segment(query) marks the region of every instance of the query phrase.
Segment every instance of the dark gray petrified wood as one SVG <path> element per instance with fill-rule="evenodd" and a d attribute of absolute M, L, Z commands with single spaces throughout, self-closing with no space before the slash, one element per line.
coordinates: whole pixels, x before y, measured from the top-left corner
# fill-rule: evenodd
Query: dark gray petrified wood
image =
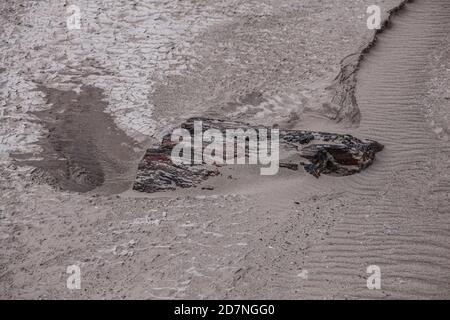
<path fill-rule="evenodd" d="M 375 141 L 366 139 L 359 139 L 351 135 L 297 130 L 287 130 L 279 129 L 280 157 L 280 167 L 296 170 L 303 169 L 317 178 L 322 174 L 342 176 L 358 173 L 372 164 L 375 159 L 375 154 L 383 149 L 383 145 Z M 219 175 L 222 165 L 192 164 L 175 164 L 171 158 L 171 151 L 177 143 L 171 140 L 171 131 L 163 137 L 161 144 L 148 149 L 139 165 L 136 179 L 133 186 L 134 190 L 151 193 L 161 191 L 174 190 L 178 187 L 183 188 L 194 187 L 198 185 L 209 177 Z M 271 128 L 260 126 L 253 126 L 246 123 L 198 117 L 200 118 L 191 118 L 181 124 L 181 128 L 188 130 L 193 136 L 194 132 L 194 121 L 202 121 L 202 132 L 212 128 L 224 132 L 228 129 L 246 129 L 251 128 L 257 131 L 264 129 L 270 132 Z M 245 153 L 248 157 L 248 149 Z"/>

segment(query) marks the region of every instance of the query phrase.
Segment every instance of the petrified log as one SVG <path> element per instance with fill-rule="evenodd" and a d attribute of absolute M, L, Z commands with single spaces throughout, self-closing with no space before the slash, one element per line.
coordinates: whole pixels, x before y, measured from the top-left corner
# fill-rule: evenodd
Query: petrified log
<path fill-rule="evenodd" d="M 299 170 L 300 165 L 309 173 L 319 178 L 321 174 L 344 176 L 357 173 L 371 165 L 375 159 L 375 154 L 383 149 L 382 145 L 376 141 L 365 139 L 359 139 L 351 135 L 295 130 L 287 130 L 279 129 L 279 166 L 293 170 Z M 161 191 L 174 190 L 178 187 L 183 188 L 194 187 L 211 176 L 219 175 L 222 163 L 207 164 L 202 160 L 196 162 L 193 158 L 187 163 L 178 163 L 173 161 L 172 152 L 179 141 L 172 141 L 172 131 L 163 137 L 161 144 L 148 149 L 139 165 L 136 179 L 132 189 L 149 193 Z M 201 122 L 201 134 L 210 129 L 216 129 L 224 133 L 228 130 L 241 129 L 245 130 L 252 129 L 256 132 L 259 142 L 263 131 L 270 143 L 271 134 L 267 135 L 273 128 L 254 126 L 246 123 L 206 118 L 190 118 L 180 126 L 193 137 L 197 133 L 195 124 Z M 251 151 L 249 145 L 245 146 L 245 157 L 249 158 Z M 200 148 L 200 154 L 208 144 L 202 141 Z M 225 150 L 226 143 L 224 139 L 223 144 Z M 199 151 L 192 150 L 192 154 Z M 234 137 L 233 139 L 233 152 L 234 150 Z"/>
<path fill-rule="evenodd" d="M 197 186 L 201 181 L 208 179 L 206 178 L 220 174 L 217 168 L 209 169 L 205 166 L 197 165 L 176 165 L 171 159 L 171 150 L 168 146 L 161 145 L 161 148 L 149 148 L 138 166 L 138 173 L 134 184 L 133 189 L 138 191 L 150 193 L 162 191 L 174 190 L 178 187 L 185 188 Z"/>

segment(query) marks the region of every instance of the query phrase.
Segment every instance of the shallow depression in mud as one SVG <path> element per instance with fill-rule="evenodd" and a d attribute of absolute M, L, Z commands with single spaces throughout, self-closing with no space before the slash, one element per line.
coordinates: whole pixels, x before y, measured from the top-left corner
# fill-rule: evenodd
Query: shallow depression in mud
<path fill-rule="evenodd" d="M 132 181 L 135 168 L 135 162 L 139 157 L 136 143 L 123 132 L 116 127 L 110 115 L 105 112 L 106 104 L 103 99 L 103 93 L 101 89 L 91 86 L 82 86 L 79 91 L 67 91 L 50 88 L 41 85 L 37 88 L 46 94 L 47 104 L 52 105 L 51 109 L 35 113 L 48 131 L 40 143 L 43 150 L 38 159 L 30 159 L 29 155 L 21 156 L 25 163 L 37 167 L 34 178 L 66 190 L 81 192 L 87 192 L 100 187 L 105 191 L 113 193 L 126 190 Z"/>

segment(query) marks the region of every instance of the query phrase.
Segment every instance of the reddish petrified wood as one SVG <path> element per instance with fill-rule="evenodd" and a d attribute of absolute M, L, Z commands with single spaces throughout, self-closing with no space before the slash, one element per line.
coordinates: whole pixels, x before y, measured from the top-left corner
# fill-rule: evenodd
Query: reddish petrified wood
<path fill-rule="evenodd" d="M 366 139 L 359 139 L 350 135 L 296 130 L 287 130 L 279 129 L 280 153 L 280 167 L 298 171 L 301 165 L 309 173 L 319 178 L 321 174 L 344 176 L 357 173 L 371 165 L 375 159 L 375 155 L 383 149 L 383 145 L 375 141 Z M 201 164 L 174 164 L 171 158 L 171 151 L 177 142 L 171 141 L 171 132 L 164 136 L 161 145 L 148 149 L 139 166 L 133 189 L 144 192 L 154 192 L 170 190 L 174 190 L 178 187 L 185 188 L 196 186 L 208 178 L 220 174 L 220 166 Z M 253 126 L 247 123 L 205 118 L 191 118 L 182 124 L 181 128 L 188 130 L 192 135 L 194 131 L 194 121 L 202 121 L 202 132 L 212 128 L 217 129 L 224 133 L 228 129 L 245 129 L 252 128 L 259 132 L 262 128 L 270 132 L 271 128 L 260 126 Z M 245 153 L 248 157 L 248 149 Z M 292 157 L 293 153 L 298 157 Z M 301 161 L 296 158 L 305 159 Z"/>

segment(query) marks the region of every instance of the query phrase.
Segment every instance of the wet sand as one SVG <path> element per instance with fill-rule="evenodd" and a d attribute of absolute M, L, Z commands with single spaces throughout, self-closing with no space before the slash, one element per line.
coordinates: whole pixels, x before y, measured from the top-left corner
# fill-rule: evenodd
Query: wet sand
<path fill-rule="evenodd" d="M 362 116 L 360 127 L 355 132 L 373 137 L 386 146 L 377 163 L 364 174 L 350 178 L 345 189 L 360 198 L 349 209 L 344 219 L 336 229 L 326 243 L 315 248 L 311 268 L 321 275 L 325 275 L 330 289 L 329 297 L 400 298 L 448 298 L 450 286 L 449 274 L 449 229 L 448 212 L 450 212 L 448 171 L 450 150 L 448 141 L 440 139 L 426 119 L 422 98 L 428 94 L 425 84 L 432 75 L 429 70 L 433 51 L 442 44 L 450 30 L 450 7 L 447 1 L 416 1 L 409 4 L 393 18 L 390 28 L 380 35 L 376 45 L 365 57 L 358 75 L 357 97 Z M 379 265 L 384 273 L 382 292 L 367 291 L 353 284 L 358 282 L 357 270 L 372 264 Z M 322 279 L 318 278 L 310 288 L 320 296 L 321 292 L 316 289 L 325 285 Z"/>
<path fill-rule="evenodd" d="M 445 0 L 417 1 L 410 3 L 392 18 L 392 26 L 379 35 L 376 44 L 366 52 L 357 72 L 356 98 L 360 114 L 356 122 L 352 112 L 339 113 L 339 106 L 330 103 L 330 92 L 326 90 L 340 70 L 340 59 L 365 47 L 373 35 L 365 27 L 365 3 L 354 2 L 345 8 L 331 1 L 240 3 L 237 8 L 226 3 L 200 7 L 187 3 L 185 8 L 165 7 L 163 17 L 155 17 L 162 34 L 169 32 L 181 53 L 171 53 L 172 43 L 155 43 L 135 34 L 133 52 L 129 52 L 122 37 L 109 28 L 105 36 L 84 37 L 88 44 L 83 46 L 73 33 L 67 37 L 63 29 L 55 29 L 56 41 L 36 51 L 24 66 L 33 68 L 32 78 L 22 78 L 24 70 L 13 64 L 8 74 L 12 86 L 22 83 L 20 93 L 8 95 L 4 150 L 28 154 L 36 145 L 33 133 L 49 134 L 48 142 L 68 140 L 57 155 L 92 169 L 85 194 L 57 190 L 36 180 L 33 169 L 25 166 L 11 167 L 7 159 L 1 173 L 2 192 L 0 241 L 2 248 L 0 276 L 2 298 L 278 298 L 448 298 L 449 221 L 448 142 L 436 135 L 421 101 L 430 94 L 432 60 L 438 46 L 445 45 L 450 11 Z M 157 140 L 159 132 L 191 115 L 211 115 L 292 128 L 343 132 L 378 140 L 387 146 L 373 166 L 359 175 L 342 178 L 324 176 L 318 180 L 307 174 L 282 170 L 277 177 L 260 177 L 255 169 L 229 168 L 231 179 L 219 176 L 206 182 L 213 190 L 188 189 L 150 196 L 130 191 L 117 194 L 116 182 L 127 184 L 132 168 L 127 152 L 142 152 L 146 144 Z M 25 141 L 12 134 L 19 115 L 11 110 L 19 101 L 33 101 L 32 112 L 42 112 L 57 128 L 46 133 L 44 124 L 26 114 Z M 142 65 L 141 54 L 153 51 L 163 72 L 147 77 L 137 71 L 130 73 L 118 63 L 132 57 Z M 65 267 L 76 263 L 82 268 L 82 291 L 67 291 Z M 366 289 L 367 265 L 380 265 L 382 272 L 382 290 L 374 291 Z M 203 21 L 205 28 L 195 29 L 196 41 L 177 29 L 209 15 L 216 17 L 216 24 Z M 68 59 L 62 66 L 40 64 L 43 56 L 59 51 L 54 48 L 68 48 L 68 58 L 58 54 L 51 59 Z M 92 61 L 78 58 L 100 43 L 113 43 Z M 124 23 L 135 25 L 134 9 L 123 3 L 118 8 L 128 13 Z M 47 89 L 34 91 L 27 87 L 29 80 L 46 84 Z M 382 1 L 385 14 L 400 1 Z M 91 106 L 88 113 L 76 112 L 80 105 Z M 101 180 L 110 181 L 101 188 L 90 190 Z M 114 148 L 116 132 L 123 147 Z M 166 25 L 167 16 L 181 24 Z M 38 7 L 27 14 L 37 14 L 47 7 Z M 187 69 L 180 59 L 188 58 Z M 146 12 L 156 9 L 148 4 Z M 104 172 L 98 181 L 97 172 Z"/>

